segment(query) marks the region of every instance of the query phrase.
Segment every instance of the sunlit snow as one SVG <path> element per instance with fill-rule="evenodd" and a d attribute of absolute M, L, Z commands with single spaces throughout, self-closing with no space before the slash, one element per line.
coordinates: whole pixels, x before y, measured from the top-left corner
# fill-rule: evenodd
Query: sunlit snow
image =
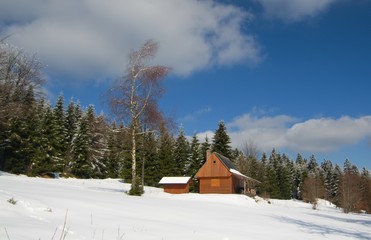
<path fill-rule="evenodd" d="M 313 210 L 310 204 L 292 200 L 265 200 L 260 198 L 254 199 L 242 195 L 200 194 L 185 194 L 175 195 L 164 193 L 162 189 L 145 187 L 145 194 L 141 197 L 128 196 L 125 192 L 129 189 L 130 185 L 123 183 L 116 179 L 94 180 L 29 178 L 24 176 L 15 176 L 0 171 L 0 239 L 20 240 L 27 239 L 61 239 L 64 230 L 66 240 L 79 239 L 95 240 L 130 239 L 174 239 L 178 240 L 187 239 L 233 240 L 238 239 L 361 239 L 371 239 L 371 216 L 364 214 L 345 214 L 339 209 L 325 201 L 320 201 L 317 210 Z"/>

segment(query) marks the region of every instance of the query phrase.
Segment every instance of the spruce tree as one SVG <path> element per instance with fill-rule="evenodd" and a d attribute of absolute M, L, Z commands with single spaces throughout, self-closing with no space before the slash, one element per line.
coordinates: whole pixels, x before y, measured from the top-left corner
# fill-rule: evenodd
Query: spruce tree
<path fill-rule="evenodd" d="M 89 147 L 91 143 L 88 134 L 88 124 L 87 119 L 88 118 L 84 117 L 80 119 L 80 124 L 79 122 L 78 130 L 74 139 L 73 150 L 73 162 L 71 166 L 71 172 L 76 176 L 82 178 L 87 178 L 91 177 L 92 173 L 91 164 L 88 160 Z"/>
<path fill-rule="evenodd" d="M 47 140 L 47 136 L 45 136 L 43 130 L 45 126 L 42 125 L 43 121 L 44 107 L 41 101 L 40 105 L 36 105 L 32 110 L 32 112 L 26 121 L 28 130 L 28 140 L 30 149 L 27 154 L 29 157 L 31 162 L 27 174 L 32 175 L 37 175 L 44 174 L 48 172 L 52 172 L 56 170 L 51 158 L 56 154 L 52 151 L 48 151 L 51 149 L 55 149 L 49 146 L 50 144 Z"/>
<path fill-rule="evenodd" d="M 280 161 L 278 169 L 278 181 L 280 189 L 280 197 L 283 199 L 289 199 L 292 197 L 293 169 L 293 165 L 292 163 L 286 154 L 283 154 L 280 159 Z"/>
<path fill-rule="evenodd" d="M 228 158 L 232 161 L 234 161 L 232 154 L 232 149 L 230 145 L 231 141 L 229 135 L 228 135 L 226 127 L 223 121 L 221 121 L 218 126 L 218 128 L 215 132 L 213 139 L 211 149 L 212 147 L 212 151 L 217 152 Z"/>
<path fill-rule="evenodd" d="M 307 177 L 308 175 L 307 160 L 303 158 L 301 154 L 299 153 L 298 152 L 297 157 L 295 162 L 294 177 L 294 193 L 293 193 L 295 198 L 301 200 L 302 198 L 302 193 L 304 181 Z"/>
<path fill-rule="evenodd" d="M 331 185 L 332 201 L 335 205 L 340 206 L 341 198 L 341 187 L 343 179 L 343 173 L 341 167 L 337 164 L 336 164 L 334 169 L 334 173 L 332 179 Z"/>
<path fill-rule="evenodd" d="M 25 143 L 26 145 L 25 138 L 25 126 L 24 121 L 17 117 L 11 120 L 6 143 L 5 144 L 5 160 L 4 169 L 5 171 L 17 174 L 22 174 L 26 173 L 27 168 L 29 164 L 25 154 L 24 153 Z"/>
<path fill-rule="evenodd" d="M 145 185 L 150 186 L 158 186 L 158 182 L 159 182 L 162 176 L 160 174 L 160 169 L 158 156 L 157 151 L 157 143 L 154 132 L 150 132 L 147 134 L 145 134 L 145 172 L 144 181 Z"/>
<path fill-rule="evenodd" d="M 193 176 L 197 173 L 201 166 L 201 162 L 204 154 L 201 154 L 200 149 L 200 144 L 196 134 L 194 134 L 192 138 L 191 144 L 190 147 L 190 164 L 187 170 L 187 175 L 189 176 Z"/>
<path fill-rule="evenodd" d="M 360 208 L 368 213 L 371 213 L 371 177 L 369 171 L 365 168 L 363 168 L 361 174 L 361 185 L 360 183 L 361 196 L 359 208 Z"/>
<path fill-rule="evenodd" d="M 318 170 L 319 170 L 318 168 L 318 164 L 316 159 L 314 155 L 311 155 L 309 159 L 308 165 L 307 169 L 308 169 L 309 174 L 317 174 Z"/>
<path fill-rule="evenodd" d="M 267 177 L 267 184 L 266 189 L 271 198 L 279 198 L 281 197 L 279 184 L 278 181 L 278 170 L 277 172 L 278 166 L 278 157 L 279 157 L 275 150 L 276 149 L 273 149 L 269 158 L 268 163 L 266 167 Z"/>
<path fill-rule="evenodd" d="M 71 169 L 70 168 L 74 163 L 74 151 L 73 153 L 74 144 L 77 135 L 81 113 L 80 106 L 71 99 L 67 107 L 67 110 L 65 114 L 65 126 L 64 126 L 66 131 L 65 144 L 66 144 L 65 148 L 62 171 L 66 173 L 70 173 Z"/>
<path fill-rule="evenodd" d="M 268 161 L 266 153 L 263 152 L 262 156 L 260 160 L 260 166 L 257 179 L 258 180 L 261 182 L 257 187 L 258 194 L 262 196 L 263 197 L 267 197 L 268 193 L 268 178 L 267 173 L 268 165 Z"/>
<path fill-rule="evenodd" d="M 159 144 L 159 150 L 158 154 L 159 160 L 160 169 L 161 177 L 168 176 L 174 176 L 176 175 L 175 166 L 175 162 L 173 156 L 173 151 L 174 145 L 172 136 L 169 133 L 164 124 L 160 129 Z"/>
<path fill-rule="evenodd" d="M 109 130 L 107 134 L 107 142 L 108 146 L 107 161 L 106 165 L 107 167 L 107 177 L 112 178 L 119 178 L 122 166 L 120 162 L 120 144 L 119 139 L 117 135 L 118 129 L 115 122 L 113 122 L 111 126 L 110 125 Z"/>
<path fill-rule="evenodd" d="M 333 191 L 333 186 L 332 188 L 333 183 L 332 183 L 334 176 L 334 167 L 331 161 L 330 160 L 326 160 L 322 162 L 321 167 L 323 173 L 325 192 L 325 199 L 332 201 L 335 195 Z"/>
<path fill-rule="evenodd" d="M 88 128 L 87 129 L 87 136 L 89 140 L 88 155 L 88 161 L 92 167 L 92 176 L 97 177 L 103 177 L 106 173 L 106 168 L 107 168 L 105 163 L 106 159 L 106 153 L 108 149 L 107 131 L 108 127 L 103 116 L 96 116 L 94 106 L 90 105 L 87 110 L 85 114 L 86 119 Z"/>
<path fill-rule="evenodd" d="M 189 167 L 190 163 L 189 164 L 190 149 L 188 141 L 186 138 L 185 133 L 183 129 L 180 129 L 178 136 L 176 139 L 175 144 L 174 150 L 173 154 L 175 162 L 175 175 L 178 176 L 184 176 L 186 173 L 186 169 Z"/>
<path fill-rule="evenodd" d="M 209 141 L 209 139 L 206 135 L 205 140 L 201 145 L 200 149 L 201 159 L 201 166 L 205 163 L 207 159 L 206 160 L 206 156 L 207 150 L 211 150 L 211 145 Z"/>

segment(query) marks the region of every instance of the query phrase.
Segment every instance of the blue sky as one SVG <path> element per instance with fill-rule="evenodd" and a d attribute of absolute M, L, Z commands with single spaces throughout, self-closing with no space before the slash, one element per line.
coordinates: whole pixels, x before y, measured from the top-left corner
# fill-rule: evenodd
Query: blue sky
<path fill-rule="evenodd" d="M 225 122 L 234 147 L 242 147 L 247 143 L 253 142 L 260 151 L 269 153 L 274 148 L 294 159 L 299 151 L 306 159 L 314 153 L 319 163 L 325 158 L 342 165 L 346 158 L 360 167 L 371 169 L 371 13 L 371 0 L 365 0 L 244 0 L 196 1 L 168 0 L 84 1 L 17 0 L 13 1 L 0 1 L 0 29 L 3 36 L 11 34 L 7 41 L 31 53 L 35 53 L 46 66 L 47 94 L 53 100 L 62 92 L 67 100 L 72 97 L 79 100 L 84 107 L 93 103 L 98 111 L 107 111 L 103 103 L 102 95 L 115 78 L 124 72 L 127 61 L 127 54 L 150 38 L 160 43 L 160 49 L 153 63 L 170 66 L 173 71 L 163 82 L 167 93 L 160 99 L 160 105 L 164 112 L 174 117 L 179 125 L 183 126 L 188 135 L 198 134 L 201 140 L 207 135 L 210 139 L 221 120 Z"/>

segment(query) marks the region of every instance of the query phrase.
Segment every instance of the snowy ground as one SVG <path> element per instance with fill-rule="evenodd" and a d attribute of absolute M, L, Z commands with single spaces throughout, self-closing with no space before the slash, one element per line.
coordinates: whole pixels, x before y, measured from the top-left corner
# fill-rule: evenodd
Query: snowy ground
<path fill-rule="evenodd" d="M 124 192 L 129 189 L 129 185 L 121 183 L 118 179 L 94 180 L 29 178 L 24 176 L 15 176 L 0 171 L 0 240 L 49 239 L 60 239 L 65 224 L 66 232 L 65 240 L 79 239 L 96 240 L 133 239 L 180 240 L 201 239 L 219 240 L 253 239 L 371 239 L 371 216 L 362 214 L 344 214 L 338 209 L 324 201 L 320 202 L 319 210 L 312 210 L 311 205 L 296 201 L 271 200 L 271 204 L 264 200 L 256 201 L 242 195 L 209 195 L 191 194 L 173 195 L 165 193 L 160 189 L 154 188 L 146 188 L 146 193 L 141 197 L 128 196 Z M 8 203 L 10 199 L 15 200 L 15 204 Z"/>

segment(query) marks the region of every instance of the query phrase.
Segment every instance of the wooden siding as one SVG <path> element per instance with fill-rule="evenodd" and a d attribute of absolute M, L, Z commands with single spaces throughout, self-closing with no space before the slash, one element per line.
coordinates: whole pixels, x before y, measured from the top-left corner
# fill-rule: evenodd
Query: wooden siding
<path fill-rule="evenodd" d="M 232 174 L 230 172 L 215 154 L 212 154 L 199 171 L 196 175 L 196 178 L 211 177 L 230 177 Z"/>
<path fill-rule="evenodd" d="M 189 193 L 189 184 L 163 184 L 164 192 L 175 194 Z"/>
<path fill-rule="evenodd" d="M 232 186 L 232 177 L 207 177 L 203 178 L 200 178 L 200 183 L 199 187 L 200 193 L 222 193 L 227 194 L 234 193 Z"/>

